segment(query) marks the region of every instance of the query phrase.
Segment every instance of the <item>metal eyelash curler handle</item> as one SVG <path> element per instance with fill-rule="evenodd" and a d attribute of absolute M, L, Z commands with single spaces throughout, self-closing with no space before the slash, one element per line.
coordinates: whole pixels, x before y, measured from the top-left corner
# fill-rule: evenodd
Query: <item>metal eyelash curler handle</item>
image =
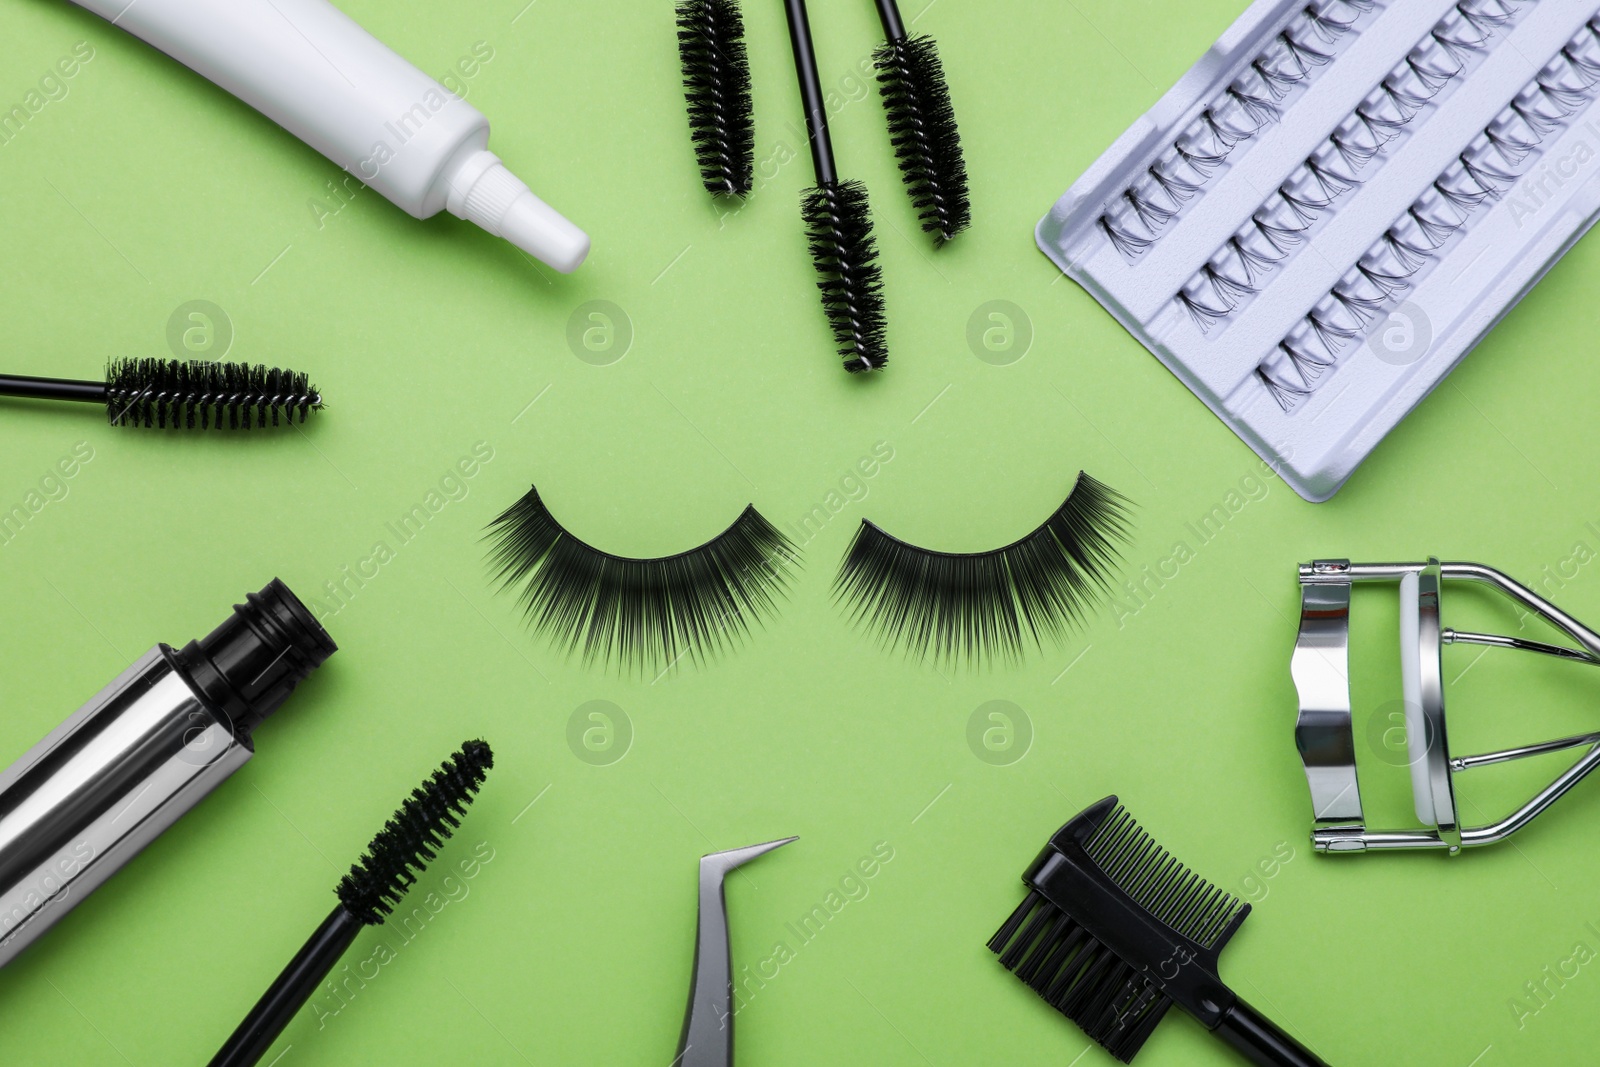
<path fill-rule="evenodd" d="M 1314 809 L 1313 845 L 1318 852 L 1340 853 L 1384 849 L 1444 849 L 1450 854 L 1499 842 L 1524 827 L 1600 765 L 1600 731 L 1470 756 L 1453 756 L 1449 749 L 1441 655 L 1444 644 L 1470 644 L 1524 651 L 1600 666 L 1600 636 L 1533 590 L 1482 564 L 1426 562 L 1354 564 L 1347 560 L 1323 560 L 1301 566 L 1302 620 L 1291 667 L 1300 702 L 1295 738 L 1304 764 Z M 1408 753 L 1416 812 L 1423 829 L 1371 830 L 1365 826 L 1356 764 L 1348 663 L 1350 595 L 1354 582 L 1397 582 L 1401 599 L 1400 642 Z M 1495 823 L 1463 828 L 1455 800 L 1454 776 L 1470 769 L 1586 746 L 1588 751 L 1522 806 Z M 1445 581 L 1476 581 L 1520 605 L 1571 637 L 1577 648 L 1492 634 L 1457 631 L 1442 624 L 1441 596 Z"/>

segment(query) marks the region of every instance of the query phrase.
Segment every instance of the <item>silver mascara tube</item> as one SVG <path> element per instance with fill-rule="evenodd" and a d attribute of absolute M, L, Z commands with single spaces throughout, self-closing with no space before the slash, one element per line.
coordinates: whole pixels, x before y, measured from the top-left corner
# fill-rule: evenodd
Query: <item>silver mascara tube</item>
<path fill-rule="evenodd" d="M 164 644 L 154 647 L 0 776 L 0 966 L 5 966 L 254 755 L 253 730 L 282 705 L 296 686 L 338 649 L 326 632 L 282 581 L 276 580 L 242 604 L 210 635 L 179 650 Z"/>

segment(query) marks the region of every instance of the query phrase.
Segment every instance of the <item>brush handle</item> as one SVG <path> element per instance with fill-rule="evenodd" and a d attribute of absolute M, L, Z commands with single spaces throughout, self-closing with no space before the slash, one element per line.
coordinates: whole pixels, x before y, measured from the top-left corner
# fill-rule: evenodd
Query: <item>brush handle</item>
<path fill-rule="evenodd" d="M 254 1067 L 310 997 L 353 942 L 365 924 L 340 903 L 311 937 L 263 996 L 210 1063 L 209 1067 Z"/>
<path fill-rule="evenodd" d="M 107 402 L 107 388 L 105 383 L 100 382 L 7 375 L 0 375 L 0 396 L 99 403 Z"/>
<path fill-rule="evenodd" d="M 887 39 L 891 42 L 898 42 L 904 40 L 908 34 L 899 9 L 896 0 L 875 0 Z"/>
<path fill-rule="evenodd" d="M 1238 1000 L 1224 1015 L 1215 1032 L 1253 1064 L 1263 1067 L 1330 1067 L 1324 1061 L 1242 1000 Z"/>
<path fill-rule="evenodd" d="M 828 125 L 825 105 L 805 0 L 785 0 L 791 40 L 806 118 L 817 183 L 821 185 L 837 184 L 838 178 Z"/>

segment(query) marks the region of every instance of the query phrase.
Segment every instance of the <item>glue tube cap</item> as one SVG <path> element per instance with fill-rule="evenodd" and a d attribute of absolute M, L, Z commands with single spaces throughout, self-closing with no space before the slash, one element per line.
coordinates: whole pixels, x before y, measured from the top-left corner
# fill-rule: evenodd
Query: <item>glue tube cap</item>
<path fill-rule="evenodd" d="M 446 206 L 452 213 L 500 237 L 562 273 L 570 273 L 584 262 L 592 245 L 586 233 L 538 197 L 489 150 L 482 149 L 466 157 L 449 177 L 449 191 Z"/>
<path fill-rule="evenodd" d="M 235 606 L 233 615 L 202 640 L 189 643 L 176 657 L 190 681 L 225 715 L 235 734 L 244 740 L 287 700 L 296 687 L 338 649 L 337 645 L 296 596 L 277 578 L 265 588 L 247 596 L 245 604 Z"/>

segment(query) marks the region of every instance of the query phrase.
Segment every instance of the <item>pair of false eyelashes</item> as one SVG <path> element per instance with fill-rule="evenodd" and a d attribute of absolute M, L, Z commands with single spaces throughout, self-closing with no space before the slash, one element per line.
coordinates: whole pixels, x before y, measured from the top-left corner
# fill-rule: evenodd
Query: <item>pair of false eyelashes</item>
<path fill-rule="evenodd" d="M 588 663 L 606 660 L 638 671 L 671 669 L 686 658 L 699 664 L 743 641 L 753 625 L 776 612 L 801 561 L 798 547 L 751 505 L 726 531 L 698 548 L 664 558 L 628 558 L 597 549 L 564 530 L 534 488 L 490 525 L 491 559 L 503 588 L 516 589 L 532 629 Z M 865 519 L 848 550 L 835 583 L 835 597 L 848 605 L 856 622 L 877 631 L 882 642 L 914 656 L 979 663 L 994 659 L 1017 660 L 1028 644 L 1064 634 L 1109 597 L 1112 576 L 1130 536 L 1129 501 L 1113 489 L 1082 473 L 1065 501 L 1037 530 L 1009 545 L 989 552 L 962 554 L 929 550 L 906 543 Z"/>

